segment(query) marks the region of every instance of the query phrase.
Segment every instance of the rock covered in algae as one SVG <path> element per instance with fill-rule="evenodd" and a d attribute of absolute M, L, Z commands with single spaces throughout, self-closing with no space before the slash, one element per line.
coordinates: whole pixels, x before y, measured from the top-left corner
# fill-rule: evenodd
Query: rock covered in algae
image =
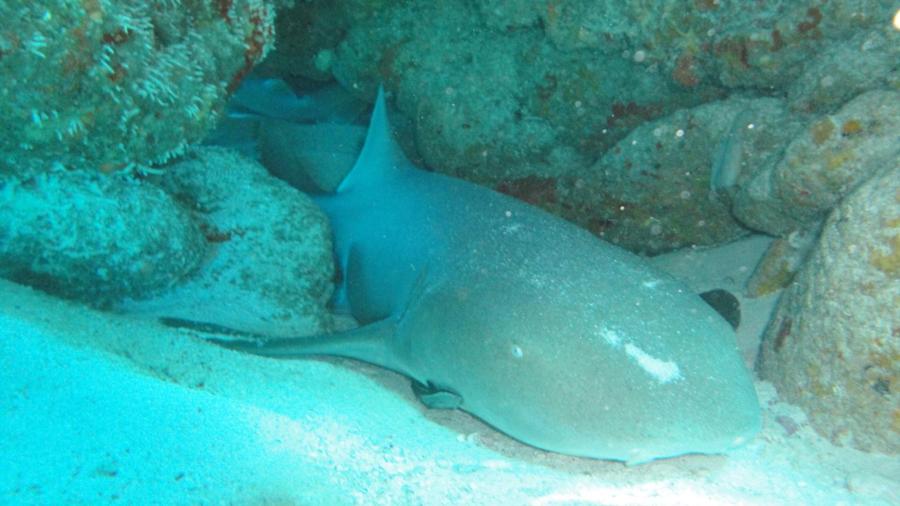
<path fill-rule="evenodd" d="M 26 175 L 46 169 L 53 162 L 72 168 L 111 172 L 137 164 L 162 163 L 181 152 L 188 143 L 199 141 L 213 125 L 229 93 L 274 44 L 274 6 L 271 0 L 236 0 L 225 2 L 202 0 L 117 2 L 112 0 L 23 2 L 14 0 L 0 3 L 0 17 L 5 21 L 0 36 L 0 130 L 0 171 Z"/>
<path fill-rule="evenodd" d="M 112 304 L 124 297 L 144 297 L 172 285 L 197 266 L 205 250 L 205 240 L 190 215 L 164 192 L 136 175 L 147 174 L 146 166 L 165 163 L 202 138 L 213 125 L 228 94 L 273 45 L 275 4 L 291 3 L 287 0 L 195 0 L 118 2 L 109 0 L 23 2 L 0 2 L 4 28 L 0 32 L 0 190 L 0 254 L 3 266 L 0 275 L 99 305 Z"/>
<path fill-rule="evenodd" d="M 59 295 L 79 299 L 98 306 L 106 306 L 127 297 L 138 297 L 161 291 L 177 282 L 198 266 L 204 256 L 206 244 L 200 231 L 188 212 L 158 187 L 124 174 L 107 175 L 92 171 L 69 171 L 59 168 L 22 179 L 12 176 L 0 178 L 0 275 Z"/>
<path fill-rule="evenodd" d="M 159 296 L 130 302 L 122 306 L 125 310 L 172 318 L 217 324 L 244 331 L 270 335 L 301 335 L 323 333 L 330 330 L 331 321 L 325 306 L 332 292 L 334 272 L 330 229 L 325 217 L 309 197 L 269 175 L 260 164 L 221 147 L 194 148 L 184 160 L 171 166 L 163 176 L 161 184 L 191 210 L 210 246 L 206 261 L 191 277 Z"/>
<path fill-rule="evenodd" d="M 833 115 L 825 115 L 812 119 L 801 133 L 791 141 L 779 163 L 773 166 L 761 167 L 747 184 L 742 186 L 735 196 L 734 213 L 744 223 L 752 228 L 779 236 L 815 225 L 824 218 L 830 209 L 855 188 L 896 159 L 900 151 L 900 92 L 886 90 L 874 90 L 854 98 Z"/>
<path fill-rule="evenodd" d="M 812 227 L 808 229 L 797 230 L 774 240 L 756 266 L 746 285 L 746 294 L 751 297 L 759 297 L 771 294 L 788 286 L 796 274 L 803 266 L 809 254 L 817 243 L 821 227 Z"/>
<path fill-rule="evenodd" d="M 748 230 L 731 215 L 731 196 L 761 168 L 775 166 L 785 148 L 789 132 L 799 130 L 803 124 L 794 119 L 782 100 L 768 98 L 733 98 L 677 111 L 658 120 L 648 122 L 636 128 L 590 168 L 560 182 L 557 189 L 560 213 L 606 239 L 632 250 L 655 254 L 686 246 L 725 243 L 747 234 Z"/>
<path fill-rule="evenodd" d="M 900 31 L 885 23 L 872 29 L 863 31 L 846 40 L 824 46 L 803 68 L 803 72 L 788 88 L 788 100 L 792 109 L 798 111 L 828 113 L 860 94 L 873 89 L 898 89 L 900 85 L 900 70 L 895 62 L 900 61 Z"/>
<path fill-rule="evenodd" d="M 833 441 L 867 451 L 894 454 L 900 452 L 900 311 L 900 216 L 900 161 L 896 159 L 880 173 L 864 184 L 837 207 L 826 222 L 818 245 L 804 268 L 783 295 L 775 315 L 765 335 L 758 365 L 762 377 L 772 382 L 785 399 L 802 407 L 816 430 Z"/>

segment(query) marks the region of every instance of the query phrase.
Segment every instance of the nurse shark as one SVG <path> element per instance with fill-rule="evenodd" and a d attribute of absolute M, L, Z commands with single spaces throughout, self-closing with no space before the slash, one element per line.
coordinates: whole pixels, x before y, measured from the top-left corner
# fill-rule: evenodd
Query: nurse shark
<path fill-rule="evenodd" d="M 421 400 L 429 407 L 460 408 L 521 442 L 552 452 L 635 464 L 682 454 L 720 454 L 751 440 L 760 428 L 760 409 L 751 377 L 738 352 L 732 327 L 686 286 L 636 256 L 542 210 L 475 184 L 414 168 L 392 139 L 383 93 L 380 89 L 364 146 L 356 164 L 335 193 L 315 198 L 332 223 L 336 258 L 344 276 L 334 299 L 335 308 L 348 311 L 363 325 L 342 333 L 309 337 L 246 340 L 213 339 L 224 347 L 282 359 L 324 354 L 347 357 L 382 366 L 410 377 Z"/>

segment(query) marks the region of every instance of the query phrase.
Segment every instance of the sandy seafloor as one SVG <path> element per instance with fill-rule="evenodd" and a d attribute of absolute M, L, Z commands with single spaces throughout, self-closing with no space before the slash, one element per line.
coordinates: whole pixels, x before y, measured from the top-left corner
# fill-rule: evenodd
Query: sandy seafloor
<path fill-rule="evenodd" d="M 232 504 L 236 505 L 447 504 L 574 505 L 703 504 L 900 504 L 900 459 L 833 446 L 810 429 L 799 409 L 780 401 L 769 383 L 757 383 L 764 414 L 764 429 L 754 442 L 726 456 L 687 456 L 634 467 L 547 453 L 515 442 L 460 411 L 427 411 L 413 396 L 404 377 L 351 361 L 334 359 L 278 361 L 234 353 L 206 343 L 190 332 L 166 327 L 150 320 L 99 312 L 7 282 L 0 282 L 0 486 L 0 504 Z M 753 238 L 721 248 L 675 255 L 656 261 L 682 276 L 699 291 L 716 286 L 738 290 L 768 241 Z M 744 301 L 739 344 L 748 363 L 754 359 L 758 339 L 775 299 Z"/>

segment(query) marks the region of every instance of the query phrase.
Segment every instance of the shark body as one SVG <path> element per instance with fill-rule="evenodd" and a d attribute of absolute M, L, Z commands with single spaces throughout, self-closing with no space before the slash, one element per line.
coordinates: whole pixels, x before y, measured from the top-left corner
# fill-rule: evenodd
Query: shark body
<path fill-rule="evenodd" d="M 334 304 L 350 312 L 363 326 L 344 333 L 296 339 L 271 339 L 264 342 L 218 341 L 225 346 L 256 354 L 284 358 L 321 354 L 349 357 L 395 370 L 413 379 L 426 406 L 463 409 L 510 436 L 532 446 L 564 454 L 637 463 L 690 453 L 721 453 L 749 441 L 760 428 L 760 410 L 751 378 L 739 355 L 732 328 L 699 298 L 671 276 L 656 270 L 640 258 L 542 210 L 468 182 L 416 169 L 392 140 L 383 94 L 379 92 L 363 152 L 337 193 L 316 199 L 332 222 L 335 250 L 343 275 Z"/>

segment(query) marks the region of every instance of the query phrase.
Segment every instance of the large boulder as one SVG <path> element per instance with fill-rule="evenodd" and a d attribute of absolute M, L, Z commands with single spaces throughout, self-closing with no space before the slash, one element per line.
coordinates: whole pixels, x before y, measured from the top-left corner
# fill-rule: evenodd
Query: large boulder
<path fill-rule="evenodd" d="M 304 335 L 328 332 L 331 328 L 331 318 L 325 308 L 333 289 L 334 268 L 330 228 L 324 215 L 309 197 L 268 174 L 257 162 L 220 147 L 205 147 L 192 150 L 184 160 L 171 166 L 161 177 L 160 183 L 192 212 L 210 246 L 205 262 L 187 279 L 160 295 L 126 302 L 120 308 L 131 312 L 220 325 L 244 331 L 270 335 Z"/>
<path fill-rule="evenodd" d="M 756 167 L 752 179 L 742 186 L 735 196 L 734 213 L 746 226 L 778 236 L 816 226 L 839 201 L 878 171 L 894 161 L 900 152 L 898 137 L 900 130 L 900 92 L 887 90 L 873 90 L 856 97 L 833 114 L 815 117 L 788 145 L 781 160 L 776 164 Z"/>
<path fill-rule="evenodd" d="M 775 316 L 766 332 L 758 365 L 761 376 L 772 382 L 784 398 L 801 406 L 818 432 L 839 444 L 846 444 L 867 451 L 900 454 L 900 294 L 900 159 L 896 158 L 880 174 L 864 184 L 837 207 L 828 219 L 817 247 L 795 281 L 784 293 Z"/>
<path fill-rule="evenodd" d="M 825 113 L 831 112 L 856 96 L 868 90 L 879 89 L 900 89 L 900 67 L 897 63 L 900 59 L 900 31 L 885 22 L 871 30 L 864 30 L 846 40 L 825 46 L 808 62 L 803 66 L 803 72 L 788 88 L 788 100 L 792 109 L 798 111 Z"/>
<path fill-rule="evenodd" d="M 274 44 L 274 2 L 270 0 L 184 0 L 175 2 L 98 0 L 75 2 L 57 0 L 41 2 L 14 0 L 0 3 L 0 15 L 5 27 L 0 32 L 0 147 L 0 171 L 28 175 L 57 163 L 72 168 L 110 172 L 142 164 L 162 163 L 184 150 L 188 144 L 199 141 L 212 127 L 229 93 Z"/>
<path fill-rule="evenodd" d="M 275 5 L 286 5 L 292 0 L 235 0 L 127 1 L 96 0 L 76 2 L 58 0 L 39 2 L 15 0 L 0 2 L 0 156 L 0 275 L 98 305 L 110 305 L 126 297 L 147 297 L 174 284 L 198 266 L 207 246 L 191 215 L 160 188 L 147 183 L 144 176 L 184 151 L 187 145 L 200 140 L 214 124 L 229 94 L 273 45 Z"/>
<path fill-rule="evenodd" d="M 720 244 L 734 240 L 749 232 L 731 213 L 732 194 L 761 168 L 774 166 L 780 159 L 791 133 L 799 131 L 802 126 L 787 109 L 783 101 L 772 98 L 730 98 L 675 112 L 660 119 L 642 124 L 606 153 L 591 168 L 559 181 L 554 196 L 560 208 L 558 212 L 604 238 L 634 251 L 655 254 L 687 246 Z M 529 200 L 527 193 L 519 196 Z"/>
<path fill-rule="evenodd" d="M 107 175 L 93 171 L 68 171 L 58 167 L 30 177 L 0 176 L 0 276 L 43 289 L 58 295 L 75 298 L 96 306 L 107 306 L 126 297 L 142 297 L 161 291 L 175 284 L 199 265 L 206 251 L 206 242 L 189 212 L 158 187 L 124 174 Z"/>

